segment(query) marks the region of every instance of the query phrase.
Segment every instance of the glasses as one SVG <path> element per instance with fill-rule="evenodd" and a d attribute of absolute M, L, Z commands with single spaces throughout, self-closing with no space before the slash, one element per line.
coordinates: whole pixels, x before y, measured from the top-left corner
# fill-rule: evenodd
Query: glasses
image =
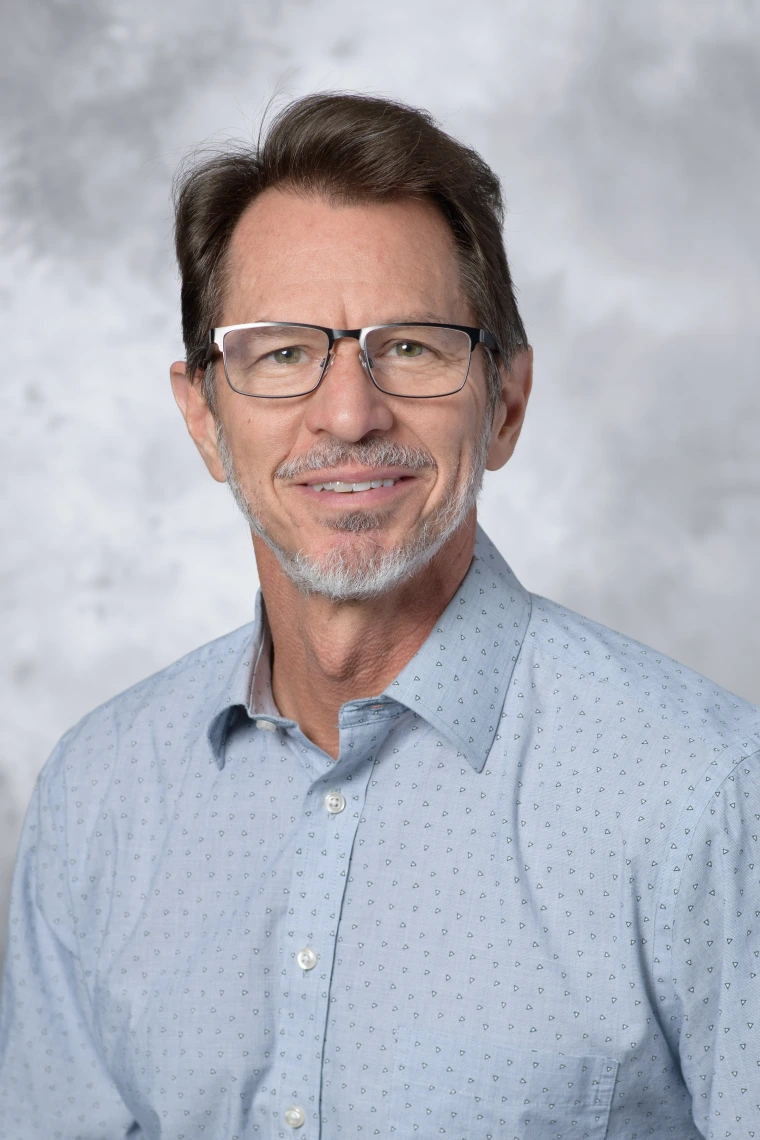
<path fill-rule="evenodd" d="M 493 352 L 499 350 L 495 338 L 486 330 L 464 326 L 414 322 L 373 326 L 354 330 L 335 329 L 287 322 L 255 322 L 211 329 L 209 335 L 209 349 L 216 347 L 222 354 L 227 381 L 233 390 L 244 395 L 267 399 L 292 398 L 310 393 L 317 388 L 334 360 L 335 341 L 346 338 L 358 340 L 360 348 L 359 360 L 375 386 L 384 393 L 409 398 L 431 398 L 454 394 L 462 389 L 468 376 L 473 349 L 479 344 Z"/>

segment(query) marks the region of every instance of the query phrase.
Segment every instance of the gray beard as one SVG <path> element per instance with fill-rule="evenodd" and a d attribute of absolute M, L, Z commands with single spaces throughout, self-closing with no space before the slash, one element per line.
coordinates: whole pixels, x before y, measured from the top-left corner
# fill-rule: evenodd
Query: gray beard
<path fill-rule="evenodd" d="M 219 453 L 232 495 L 254 534 L 260 537 L 273 552 L 286 575 L 302 593 L 320 595 L 334 602 L 365 601 L 382 596 L 420 572 L 463 524 L 476 502 L 482 483 L 491 424 L 487 421 L 487 428 L 483 431 L 468 478 L 455 483 L 446 499 L 423 524 L 417 535 L 390 550 L 384 550 L 371 536 L 392 518 L 392 511 L 351 511 L 337 516 L 328 524 L 334 531 L 357 536 L 358 540 L 348 549 L 337 548 L 318 557 L 301 550 L 294 553 L 284 550 L 268 532 L 237 478 L 231 454 L 221 424 L 216 423 Z M 305 456 L 281 465 L 275 473 L 275 478 L 292 480 L 307 472 L 354 462 L 370 466 L 398 466 L 410 470 L 437 469 L 433 457 L 423 450 L 399 446 L 385 439 L 374 438 L 352 445 L 334 441 L 312 448 Z"/>

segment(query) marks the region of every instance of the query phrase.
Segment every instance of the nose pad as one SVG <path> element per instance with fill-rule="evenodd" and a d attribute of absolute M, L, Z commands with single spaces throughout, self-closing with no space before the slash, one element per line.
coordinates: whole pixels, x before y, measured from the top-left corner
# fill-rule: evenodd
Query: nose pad
<path fill-rule="evenodd" d="M 322 375 L 323 379 L 336 359 L 336 349 L 334 346 L 326 358 L 326 362 L 322 362 L 323 371 Z M 363 349 L 359 351 L 359 360 L 364 370 L 369 374 L 371 362 L 366 355 Z"/>

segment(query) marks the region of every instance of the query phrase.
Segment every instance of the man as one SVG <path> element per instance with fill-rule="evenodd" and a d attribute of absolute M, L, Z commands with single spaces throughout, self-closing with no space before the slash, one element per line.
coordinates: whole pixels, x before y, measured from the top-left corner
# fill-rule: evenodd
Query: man
<path fill-rule="evenodd" d="M 500 470 L 514 451 L 531 386 L 531 355 L 516 307 L 501 239 L 499 182 L 478 156 L 442 133 L 424 113 L 379 99 L 319 94 L 286 107 L 256 152 L 223 154 L 186 172 L 176 199 L 186 361 L 172 366 L 173 393 L 212 477 L 228 481 L 251 528 L 262 589 L 254 623 L 205 647 L 94 712 L 64 738 L 40 777 L 19 853 L 5 982 L 0 1087 L 0 1137 L 77 1140 L 375 1136 L 486 1138 L 752 1137 L 760 1130 L 760 1045 L 756 1026 L 760 953 L 758 711 L 669 660 L 525 591 L 476 523 L 476 498 L 484 470 Z"/>

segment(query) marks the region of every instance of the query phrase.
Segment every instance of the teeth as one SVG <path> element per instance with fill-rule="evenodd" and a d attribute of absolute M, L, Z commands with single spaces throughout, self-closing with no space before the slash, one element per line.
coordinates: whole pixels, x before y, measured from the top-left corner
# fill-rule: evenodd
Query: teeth
<path fill-rule="evenodd" d="M 311 488 L 315 491 L 321 491 L 326 490 L 340 493 L 359 492 L 382 487 L 389 487 L 394 485 L 397 480 L 390 478 L 352 483 L 337 481 L 320 484 L 313 484 Z"/>

